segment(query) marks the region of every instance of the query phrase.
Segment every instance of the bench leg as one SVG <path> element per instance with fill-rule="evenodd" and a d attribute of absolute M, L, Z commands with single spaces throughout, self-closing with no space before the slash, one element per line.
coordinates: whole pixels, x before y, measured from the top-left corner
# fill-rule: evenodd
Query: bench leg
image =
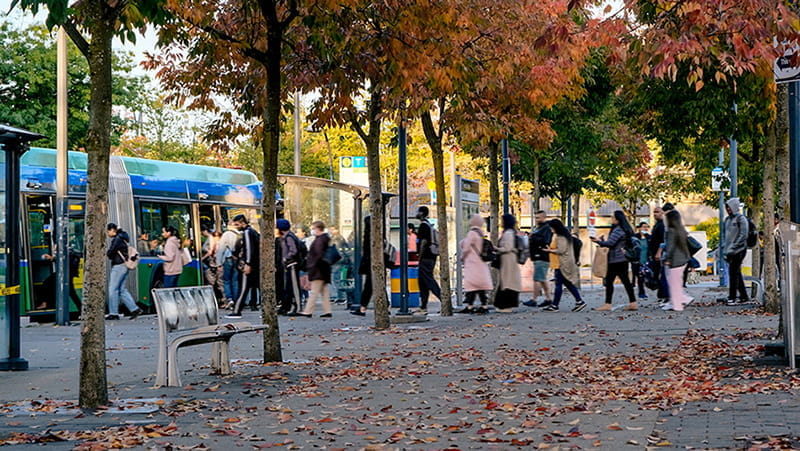
<path fill-rule="evenodd" d="M 167 386 L 181 386 L 180 376 L 179 376 L 177 360 L 177 348 L 174 344 L 169 347 L 167 361 Z"/>
<path fill-rule="evenodd" d="M 167 369 L 168 365 L 167 358 L 164 352 L 159 352 L 159 360 L 157 366 L 157 372 L 156 376 L 155 387 L 159 387 L 167 385 Z"/>
<path fill-rule="evenodd" d="M 217 374 L 224 375 L 231 374 L 230 360 L 229 355 L 229 339 L 213 343 L 211 364 L 212 370 L 212 374 Z"/>

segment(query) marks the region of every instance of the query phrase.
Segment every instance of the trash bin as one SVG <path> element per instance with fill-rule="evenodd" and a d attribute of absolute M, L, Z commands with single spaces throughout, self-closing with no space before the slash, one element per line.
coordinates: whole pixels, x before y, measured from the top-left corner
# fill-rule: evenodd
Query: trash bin
<path fill-rule="evenodd" d="M 420 303 L 419 287 L 418 282 L 418 268 L 415 266 L 409 266 L 407 270 L 408 280 L 408 307 L 419 307 Z M 400 308 L 400 283 L 401 269 L 399 268 L 391 270 L 391 308 Z"/>

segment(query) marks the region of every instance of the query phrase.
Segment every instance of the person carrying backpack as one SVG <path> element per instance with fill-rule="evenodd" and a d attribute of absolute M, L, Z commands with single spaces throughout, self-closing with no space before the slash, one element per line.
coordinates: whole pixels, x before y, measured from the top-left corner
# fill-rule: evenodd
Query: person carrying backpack
<path fill-rule="evenodd" d="M 722 252 L 725 259 L 729 266 L 729 293 L 727 304 L 732 305 L 749 302 L 749 296 L 745 287 L 741 271 L 741 267 L 747 251 L 747 241 L 749 229 L 748 220 L 740 213 L 741 205 L 739 198 L 731 198 L 726 203 L 726 211 L 728 215 L 724 221 L 725 235 L 725 239 L 722 248 Z"/>
<path fill-rule="evenodd" d="M 416 217 L 421 221 L 417 230 L 419 259 L 418 270 L 418 276 L 420 295 L 420 307 L 415 313 L 426 315 L 429 296 L 431 292 L 438 298 L 441 299 L 441 290 L 433 275 L 436 259 L 439 253 L 438 242 L 436 233 L 428 220 L 429 214 L 429 210 L 427 206 L 420 206 L 417 213 Z"/>
<path fill-rule="evenodd" d="M 240 288 L 239 295 L 234 304 L 232 313 L 225 316 L 225 318 L 232 319 L 237 319 L 242 317 L 242 311 L 246 303 L 250 303 L 251 310 L 257 310 L 257 306 L 259 302 L 260 258 L 260 235 L 250 226 L 246 217 L 242 214 L 238 214 L 233 219 L 232 224 L 241 232 L 241 245 L 237 247 L 237 264 L 241 271 Z"/>
<path fill-rule="evenodd" d="M 633 286 L 629 277 L 629 263 L 625 256 L 625 247 L 627 243 L 633 235 L 633 231 L 624 214 L 621 210 L 615 210 L 612 219 L 612 228 L 607 240 L 603 240 L 602 236 L 599 238 L 593 237 L 591 240 L 600 246 L 609 248 L 608 259 L 608 268 L 604 283 L 605 283 L 605 305 L 594 309 L 598 311 L 610 311 L 612 308 L 612 303 L 615 279 L 619 278 L 623 284 L 629 300 L 629 305 L 624 308 L 629 311 L 638 310 L 638 306 L 635 300 Z"/>
<path fill-rule="evenodd" d="M 278 310 L 278 314 L 295 316 L 299 308 L 300 297 L 299 274 L 299 269 L 305 265 L 303 252 L 306 248 L 296 235 L 291 230 L 291 223 L 287 220 L 283 218 L 277 220 L 276 225 L 281 243 L 282 265 L 284 269 L 284 295 L 280 306 Z"/>
<path fill-rule="evenodd" d="M 456 313 L 473 313 L 482 314 L 487 313 L 488 293 L 494 288 L 490 270 L 483 256 L 484 239 L 483 218 L 478 214 L 473 214 L 469 219 L 470 230 L 460 244 L 462 250 L 461 255 L 463 266 L 463 283 L 465 294 L 465 307 Z M 473 308 L 476 297 L 480 299 L 481 306 Z"/>
<path fill-rule="evenodd" d="M 224 308 L 232 308 L 234 304 L 234 300 L 238 298 L 239 292 L 239 276 L 236 263 L 236 257 L 235 253 L 238 243 L 241 239 L 240 233 L 231 223 L 218 242 L 216 254 L 217 265 L 222 268 L 222 272 L 223 292 L 225 297 Z"/>
<path fill-rule="evenodd" d="M 108 294 L 108 313 L 105 317 L 106 320 L 117 320 L 120 318 L 119 311 L 119 302 L 121 300 L 130 313 L 130 318 L 134 319 L 143 312 L 135 302 L 133 297 L 125 285 L 129 270 L 125 264 L 125 260 L 128 254 L 128 246 L 129 236 L 126 232 L 113 223 L 107 224 L 107 236 L 112 239 L 108 247 L 107 254 L 112 266 L 109 277 Z"/>

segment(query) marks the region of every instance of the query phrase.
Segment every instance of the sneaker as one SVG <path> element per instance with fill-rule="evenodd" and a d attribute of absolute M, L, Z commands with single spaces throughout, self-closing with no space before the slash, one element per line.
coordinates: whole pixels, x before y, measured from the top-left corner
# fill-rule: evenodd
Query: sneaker
<path fill-rule="evenodd" d="M 499 313 L 512 313 L 514 309 L 510 308 L 496 308 L 495 311 Z"/>
<path fill-rule="evenodd" d="M 610 304 L 605 304 L 600 307 L 598 307 L 594 308 L 594 311 L 611 311 L 612 309 L 612 305 Z"/>
<path fill-rule="evenodd" d="M 734 306 L 739 304 L 739 301 L 736 299 L 729 299 L 726 301 L 726 305 L 730 306 Z"/>
<path fill-rule="evenodd" d="M 484 306 L 482 306 L 474 309 L 473 312 L 476 314 L 484 314 L 488 313 L 488 309 Z"/>
<path fill-rule="evenodd" d="M 143 313 L 142 309 L 136 309 L 136 310 L 130 313 L 130 319 L 133 320 Z"/>
<path fill-rule="evenodd" d="M 294 312 L 292 313 L 291 313 L 287 316 L 294 317 L 300 317 L 311 318 L 313 314 L 309 314 L 301 312 Z"/>
<path fill-rule="evenodd" d="M 536 304 L 535 300 L 529 300 L 531 301 L 526 301 L 522 303 L 524 306 L 533 307 L 537 307 L 537 302 Z"/>
<path fill-rule="evenodd" d="M 332 313 L 324 313 L 326 314 L 322 314 L 318 317 L 323 318 L 332 318 Z"/>
<path fill-rule="evenodd" d="M 572 312 L 578 312 L 583 311 L 586 307 L 587 306 L 586 302 L 579 302 L 573 307 Z"/>
<path fill-rule="evenodd" d="M 641 294 L 640 296 L 639 294 L 639 299 L 646 300 L 648 299 L 648 296 L 645 294 Z"/>
<path fill-rule="evenodd" d="M 559 311 L 559 307 L 553 304 L 552 304 L 548 306 L 547 306 L 542 309 L 542 311 L 547 312 L 557 312 Z"/>
<path fill-rule="evenodd" d="M 546 307 L 552 304 L 552 301 L 550 300 L 545 300 L 543 301 L 536 306 L 541 308 L 543 307 Z"/>
<path fill-rule="evenodd" d="M 119 320 L 120 318 L 121 317 L 117 314 L 109 314 L 104 316 L 105 320 Z"/>
<path fill-rule="evenodd" d="M 667 311 L 673 311 L 674 309 L 671 303 L 665 303 L 661 308 L 662 310 Z"/>
<path fill-rule="evenodd" d="M 456 313 L 463 314 L 471 314 L 475 312 L 470 306 L 467 306 L 461 310 L 457 311 L 456 312 Z"/>
<path fill-rule="evenodd" d="M 229 319 L 241 319 L 242 317 L 242 315 L 241 314 L 231 313 L 226 315 L 225 314 L 224 318 Z"/>
<path fill-rule="evenodd" d="M 359 316 L 363 316 L 362 317 L 366 316 L 366 312 L 364 312 L 360 310 L 353 310 L 349 312 L 353 315 Z"/>

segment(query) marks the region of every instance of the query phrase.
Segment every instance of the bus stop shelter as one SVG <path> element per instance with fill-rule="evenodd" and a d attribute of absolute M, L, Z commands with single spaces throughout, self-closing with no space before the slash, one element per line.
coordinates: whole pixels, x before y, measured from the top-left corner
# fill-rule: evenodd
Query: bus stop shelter
<path fill-rule="evenodd" d="M 22 129 L 0 124 L 0 168 L 0 206 L 0 245 L 0 370 L 7 371 L 28 370 L 28 362 L 20 356 L 20 294 L 19 277 L 20 223 L 19 213 L 20 209 L 20 157 L 28 148 L 30 142 L 43 138 L 44 136 Z"/>
<path fill-rule="evenodd" d="M 333 300 L 346 301 L 349 307 L 359 304 L 362 287 L 362 281 L 358 274 L 362 251 L 364 211 L 369 212 L 368 203 L 371 198 L 368 187 L 313 177 L 293 175 L 279 175 L 278 180 L 283 187 L 284 204 L 283 209 L 284 217 L 290 221 L 293 229 L 302 228 L 308 233 L 312 222 L 321 221 L 325 224 L 331 237 L 332 244 L 336 245 L 343 259 L 333 267 L 332 281 L 333 289 L 331 295 Z M 382 192 L 381 199 L 384 210 L 389 200 L 394 194 Z"/>

